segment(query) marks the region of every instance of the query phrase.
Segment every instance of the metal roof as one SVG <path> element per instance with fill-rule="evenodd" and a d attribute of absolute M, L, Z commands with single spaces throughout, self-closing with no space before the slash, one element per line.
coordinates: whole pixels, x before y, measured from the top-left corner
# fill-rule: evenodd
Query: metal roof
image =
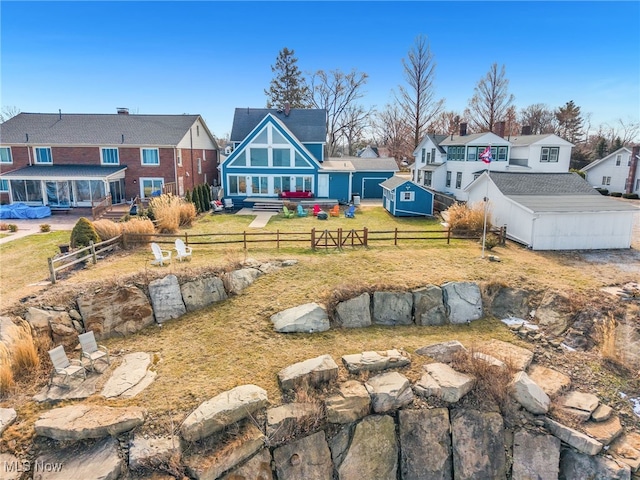
<path fill-rule="evenodd" d="M 234 115 L 233 124 L 230 137 L 230 141 L 235 142 L 242 142 L 256 126 L 264 119 L 267 114 L 271 114 L 282 122 L 300 142 L 307 143 L 326 143 L 326 110 L 322 109 L 290 109 L 289 114 L 285 114 L 284 110 L 260 108 L 236 108 Z"/>
<path fill-rule="evenodd" d="M 127 169 L 127 165 L 111 166 L 81 165 L 32 165 L 1 174 L 2 179 L 64 179 L 69 180 L 73 179 L 96 178 L 107 178 Z"/>
<path fill-rule="evenodd" d="M 498 172 L 490 172 L 491 179 L 502 193 L 507 196 L 516 195 L 547 196 L 557 196 L 588 195 L 600 197 L 601 195 L 581 177 L 575 173 L 532 173 Z"/>
<path fill-rule="evenodd" d="M 183 139 L 200 115 L 140 115 L 118 114 L 57 114 L 21 113 L 0 125 L 0 144 L 23 144 L 49 146 L 54 145 L 150 145 L 175 146 Z"/>
<path fill-rule="evenodd" d="M 557 196 L 531 195 L 507 195 L 508 198 L 532 211 L 536 213 L 548 212 L 549 213 L 564 213 L 573 212 L 577 213 L 604 212 L 637 211 L 639 210 L 631 204 L 616 200 L 610 197 L 606 197 L 596 193 L 596 195 L 568 195 L 562 196 L 560 200 Z M 597 228 L 596 224 L 593 228 Z"/>

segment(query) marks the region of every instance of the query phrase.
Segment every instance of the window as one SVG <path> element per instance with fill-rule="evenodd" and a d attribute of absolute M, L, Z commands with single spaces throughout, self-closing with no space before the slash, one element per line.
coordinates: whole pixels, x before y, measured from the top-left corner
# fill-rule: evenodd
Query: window
<path fill-rule="evenodd" d="M 558 162 L 559 152 L 559 147 L 542 147 L 541 152 L 541 162 Z"/>
<path fill-rule="evenodd" d="M 309 165 L 305 159 L 296 151 L 295 154 L 295 167 L 309 167 Z"/>
<path fill-rule="evenodd" d="M 631 166 L 631 155 L 629 155 L 628 158 L 627 166 Z"/>
<path fill-rule="evenodd" d="M 246 153 L 247 152 L 243 151 L 239 153 L 235 160 L 229 165 L 231 166 L 237 167 L 240 166 L 246 166 Z"/>
<path fill-rule="evenodd" d="M 202 160 L 201 158 L 197 158 L 197 172 L 198 174 L 202 174 Z"/>
<path fill-rule="evenodd" d="M 426 163 L 430 164 L 431 162 L 432 164 L 431 157 L 431 153 L 429 152 L 427 152 L 426 157 Z"/>
<path fill-rule="evenodd" d="M 159 165 L 159 152 L 157 148 L 142 148 L 141 153 L 142 165 Z"/>
<path fill-rule="evenodd" d="M 507 159 L 507 154 L 508 148 L 505 146 L 500 146 L 502 147 L 498 147 L 498 155 L 497 160 L 500 161 L 506 161 Z"/>
<path fill-rule="evenodd" d="M 164 182 L 162 178 L 142 178 L 141 181 L 142 192 L 142 197 L 145 198 L 157 196 L 161 195 L 162 191 L 162 187 Z"/>
<path fill-rule="evenodd" d="M 50 164 L 52 163 L 52 155 L 50 147 L 34 147 L 34 151 L 35 163 Z"/>
<path fill-rule="evenodd" d="M 246 195 L 246 181 L 245 176 L 228 175 L 229 187 L 229 195 Z"/>
<path fill-rule="evenodd" d="M 616 157 L 615 165 L 618 166 L 622 165 L 621 164 L 622 156 L 621 154 L 617 154 Z"/>
<path fill-rule="evenodd" d="M 177 149 L 176 152 L 177 165 L 179 166 L 183 166 L 182 159 L 181 149 Z"/>
<path fill-rule="evenodd" d="M 268 176 L 252 176 L 251 187 L 252 185 L 252 194 L 268 194 Z"/>
<path fill-rule="evenodd" d="M 119 153 L 118 148 L 101 148 L 101 163 L 105 165 L 119 165 Z"/>
<path fill-rule="evenodd" d="M 464 159 L 465 147 L 463 146 L 450 146 L 452 147 L 448 147 L 447 154 L 447 160 L 454 161 L 463 161 Z"/>
<path fill-rule="evenodd" d="M 431 149 L 431 154 L 432 162 L 435 163 L 436 159 L 436 149 L 434 148 Z"/>
<path fill-rule="evenodd" d="M 0 192 L 8 192 L 9 189 L 8 180 L 4 179 L 0 179 Z"/>
<path fill-rule="evenodd" d="M 11 180 L 10 183 L 13 200 L 15 202 L 34 202 L 43 203 L 43 198 L 41 182 L 38 180 Z"/>
<path fill-rule="evenodd" d="M 196 136 L 199 136 L 200 134 L 199 125 L 196 125 Z"/>
<path fill-rule="evenodd" d="M 0 147 L 0 163 L 4 164 L 8 163 L 12 163 L 11 147 Z"/>
<path fill-rule="evenodd" d="M 291 153 L 290 149 L 275 148 L 272 150 L 273 160 L 273 167 L 291 167 Z"/>
<path fill-rule="evenodd" d="M 432 176 L 433 172 L 429 171 L 425 171 L 424 184 L 424 186 L 431 186 L 432 182 Z"/>
<path fill-rule="evenodd" d="M 288 143 L 286 139 L 277 131 L 274 128 L 272 131 L 272 143 L 275 144 L 286 144 Z"/>
<path fill-rule="evenodd" d="M 274 194 L 278 194 L 282 192 L 289 192 L 291 188 L 290 176 L 284 176 L 282 177 L 274 177 Z"/>
<path fill-rule="evenodd" d="M 305 177 L 294 177 L 295 179 L 295 191 L 298 192 L 311 192 L 312 190 L 311 186 L 312 182 L 312 177 L 308 176 L 303 176 Z"/>
<path fill-rule="evenodd" d="M 635 190 L 636 192 L 640 191 L 640 179 L 637 179 L 636 182 Z"/>
<path fill-rule="evenodd" d="M 476 157 L 477 151 L 477 147 L 470 147 L 468 148 L 467 161 L 476 161 L 477 159 L 477 155 Z"/>
<path fill-rule="evenodd" d="M 611 179 L 611 177 L 609 176 L 603 176 L 602 181 L 602 185 L 610 185 Z"/>
<path fill-rule="evenodd" d="M 426 149 L 423 148 L 421 151 L 422 154 L 421 159 L 421 163 L 426 163 Z"/>
<path fill-rule="evenodd" d="M 255 167 L 268 167 L 268 148 L 251 148 L 249 153 L 250 159 L 250 166 Z"/>
<path fill-rule="evenodd" d="M 462 184 L 462 172 L 457 172 L 456 175 L 456 189 L 460 189 Z"/>
<path fill-rule="evenodd" d="M 268 136 L 267 129 L 263 129 L 254 139 L 251 143 L 258 144 L 268 144 Z"/>
<path fill-rule="evenodd" d="M 453 172 L 447 171 L 446 174 L 446 187 L 449 188 L 451 187 L 451 173 Z"/>
<path fill-rule="evenodd" d="M 410 191 L 401 191 L 400 194 L 400 201 L 406 202 L 410 202 L 414 201 L 415 193 L 416 192 Z"/>

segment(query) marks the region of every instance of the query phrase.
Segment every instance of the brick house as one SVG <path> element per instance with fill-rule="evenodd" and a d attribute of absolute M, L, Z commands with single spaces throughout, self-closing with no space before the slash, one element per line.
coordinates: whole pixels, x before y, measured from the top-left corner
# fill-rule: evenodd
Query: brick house
<path fill-rule="evenodd" d="M 55 114 L 21 113 L 0 125 L 0 202 L 5 203 L 21 202 L 31 205 L 47 205 L 51 207 L 86 207 L 110 194 L 115 205 L 137 197 L 146 198 L 168 191 L 181 196 L 196 185 L 204 183 L 218 185 L 219 150 L 215 139 L 200 115 L 129 115 L 128 109 L 118 109 L 118 114 Z"/>

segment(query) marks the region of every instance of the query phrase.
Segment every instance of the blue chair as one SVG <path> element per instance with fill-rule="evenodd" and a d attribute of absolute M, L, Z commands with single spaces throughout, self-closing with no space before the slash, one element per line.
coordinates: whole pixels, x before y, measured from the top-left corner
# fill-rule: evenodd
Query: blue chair
<path fill-rule="evenodd" d="M 355 206 L 351 205 L 348 210 L 345 211 L 345 217 L 348 218 L 355 218 Z"/>
<path fill-rule="evenodd" d="M 298 205 L 297 208 L 297 216 L 300 217 L 304 217 L 308 216 L 308 212 L 300 205 Z"/>

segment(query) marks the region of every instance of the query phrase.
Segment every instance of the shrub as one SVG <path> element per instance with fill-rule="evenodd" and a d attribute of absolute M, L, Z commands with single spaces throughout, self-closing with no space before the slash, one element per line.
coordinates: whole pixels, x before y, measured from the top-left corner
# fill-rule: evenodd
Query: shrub
<path fill-rule="evenodd" d="M 612 192 L 611 191 L 610 196 L 615 197 L 622 197 L 622 193 L 620 192 Z"/>
<path fill-rule="evenodd" d="M 485 238 L 485 248 L 488 250 L 492 250 L 492 249 L 500 244 L 500 237 L 497 235 L 493 233 L 488 233 Z M 480 239 L 481 244 L 482 243 L 482 239 Z"/>
<path fill-rule="evenodd" d="M 197 187 L 193 189 L 192 197 L 192 201 L 194 204 L 198 213 L 202 213 L 201 207 L 200 196 L 200 192 L 198 188 Z"/>
<path fill-rule="evenodd" d="M 15 224 L 8 224 L 8 230 L 11 232 L 17 232 L 18 230 L 18 226 Z"/>
<path fill-rule="evenodd" d="M 143 218 L 132 218 L 130 221 L 122 223 L 122 233 L 125 234 L 131 233 L 132 234 L 140 234 L 145 236 L 135 238 L 137 241 L 144 242 L 142 243 L 151 241 L 151 237 L 155 232 L 155 228 L 153 223 L 151 220 Z"/>
<path fill-rule="evenodd" d="M 12 367 L 14 378 L 21 376 L 29 372 L 36 370 L 40 363 L 37 350 L 33 342 L 29 324 L 23 320 L 17 325 L 20 327 L 20 333 L 16 342 L 12 347 L 13 353 L 13 358 Z"/>
<path fill-rule="evenodd" d="M 447 220 L 452 231 L 456 233 L 461 233 L 473 235 L 478 235 L 482 234 L 484 226 L 484 203 L 478 202 L 477 204 L 469 205 L 458 203 L 454 204 L 446 210 Z M 487 228 L 491 227 L 491 217 L 489 213 L 487 215 Z"/>
<path fill-rule="evenodd" d="M 174 196 L 171 194 L 164 194 L 153 198 L 150 202 L 150 209 L 152 210 L 156 220 L 156 227 L 160 233 L 174 233 L 178 231 L 180 225 L 182 200 L 178 197 Z"/>
<path fill-rule="evenodd" d="M 0 397 L 6 397 L 15 383 L 10 361 L 10 356 L 8 351 L 4 343 L 0 343 Z"/>
<path fill-rule="evenodd" d="M 578 174 L 579 175 L 584 179 L 586 178 L 586 173 L 581 170 L 572 168 L 568 170 L 570 171 L 569 172 Z"/>
<path fill-rule="evenodd" d="M 105 241 L 116 237 L 122 233 L 122 224 L 113 222 L 113 221 L 106 219 L 101 219 L 92 223 L 98 235 L 102 241 Z"/>
<path fill-rule="evenodd" d="M 49 232 L 50 232 L 51 228 L 52 227 L 48 224 L 41 224 L 40 227 L 40 232 L 44 233 Z"/>
<path fill-rule="evenodd" d="M 81 216 L 75 225 L 71 233 L 70 246 L 74 248 L 89 246 L 91 241 L 95 243 L 99 242 L 100 238 L 92 224 L 87 218 Z"/>
<path fill-rule="evenodd" d="M 602 188 L 596 188 L 596 189 L 600 194 L 605 196 L 609 195 L 609 193 L 608 189 Z"/>
<path fill-rule="evenodd" d="M 180 227 L 190 227 L 194 219 L 196 218 L 197 214 L 195 206 L 193 203 L 184 201 L 180 206 Z"/>
<path fill-rule="evenodd" d="M 640 198 L 638 194 L 637 193 L 633 193 L 629 194 L 626 193 L 622 195 L 622 198 L 629 199 L 638 199 Z"/>
<path fill-rule="evenodd" d="M 203 184 L 202 186 L 202 190 L 203 196 L 202 194 L 203 211 L 207 212 L 208 211 L 210 210 L 211 206 L 211 190 L 209 186 L 207 184 Z"/>
<path fill-rule="evenodd" d="M 1 223 L 0 224 L 0 231 L 5 231 L 9 229 L 9 227 L 7 223 L 3 222 Z"/>

